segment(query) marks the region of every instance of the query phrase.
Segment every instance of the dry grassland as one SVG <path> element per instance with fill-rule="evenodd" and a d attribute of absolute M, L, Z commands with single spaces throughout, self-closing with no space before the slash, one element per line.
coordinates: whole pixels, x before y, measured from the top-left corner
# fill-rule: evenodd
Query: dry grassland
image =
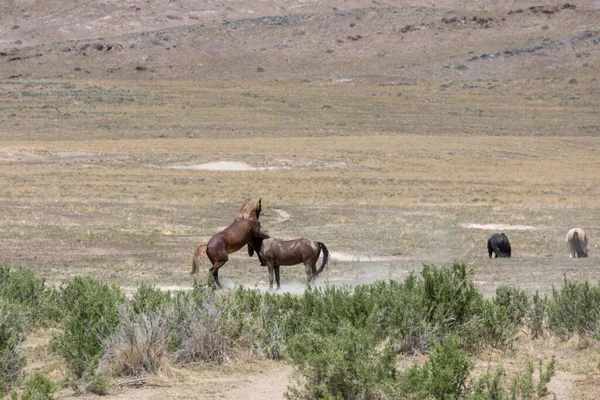
<path fill-rule="evenodd" d="M 283 238 L 307 237 L 324 241 L 332 255 L 319 283 L 355 285 L 381 279 L 402 279 L 425 264 L 446 265 L 457 259 L 473 268 L 477 285 L 487 297 L 502 283 L 546 294 L 565 279 L 598 283 L 600 252 L 600 52 L 597 2 L 441 0 L 426 6 L 407 1 L 260 2 L 241 0 L 217 2 L 58 1 L 0 1 L 0 261 L 14 268 L 29 267 L 55 285 L 80 274 L 120 284 L 131 294 L 142 281 L 167 289 L 191 288 L 191 257 L 196 246 L 230 223 L 245 198 L 263 197 L 262 226 L 270 235 Z M 291 365 L 240 358 L 224 366 L 183 368 L 175 377 L 153 376 L 141 388 L 116 384 L 107 399 L 193 398 L 252 399 L 281 398 L 293 376 Z M 551 337 L 533 340 L 519 332 L 511 347 L 477 354 L 476 376 L 501 365 L 510 373 L 521 370 L 526 359 L 557 357 L 559 368 L 548 389 L 559 399 L 595 399 L 600 383 L 598 341 L 575 337 L 566 343 Z M 244 251 L 233 254 L 219 275 L 226 288 L 239 284 L 267 290 L 268 271 Z M 62 363 L 48 350 L 49 332 L 35 332 L 27 338 L 28 372 L 42 370 L 58 383 L 64 374 Z M 589 259 L 570 260 L 564 242 L 567 231 L 579 225 L 589 236 Z M 486 240 L 492 232 L 505 232 L 512 241 L 512 259 L 488 259 Z M 282 267 L 282 290 L 296 292 L 304 290 L 304 267 Z M 205 170 L 206 163 L 244 163 L 245 170 Z M 420 359 L 399 356 L 400 369 Z M 197 279 L 207 279 L 207 259 Z M 75 398 L 68 389 L 56 398 Z"/>
<path fill-rule="evenodd" d="M 3 262 L 34 268 L 55 283 L 75 274 L 87 274 L 133 286 L 144 279 L 161 286 L 190 285 L 190 258 L 195 246 L 229 223 L 245 198 L 263 197 L 263 228 L 274 236 L 290 238 L 305 236 L 323 240 L 335 254 L 324 278 L 332 282 L 356 283 L 381 278 L 401 279 L 424 263 L 445 264 L 455 259 L 472 264 L 484 293 L 491 294 L 498 284 L 513 283 L 547 292 L 564 277 L 595 280 L 600 177 L 599 171 L 600 83 L 595 80 L 541 79 L 533 81 L 509 81 L 383 86 L 357 82 L 193 81 L 108 82 L 104 81 L 0 82 L 1 135 L 0 172 L 4 185 L 0 231 Z M 222 269 L 225 282 L 263 285 L 267 272 L 240 252 Z M 573 225 L 585 228 L 591 239 L 589 260 L 570 261 L 564 246 L 564 234 Z M 511 260 L 488 260 L 484 240 L 495 230 L 493 224 L 508 234 L 515 253 Z M 244 162 L 255 169 L 246 171 L 210 171 L 197 169 L 200 164 L 218 161 Z M 282 279 L 302 282 L 303 268 L 286 268 Z M 280 210 L 291 216 L 282 220 Z"/>

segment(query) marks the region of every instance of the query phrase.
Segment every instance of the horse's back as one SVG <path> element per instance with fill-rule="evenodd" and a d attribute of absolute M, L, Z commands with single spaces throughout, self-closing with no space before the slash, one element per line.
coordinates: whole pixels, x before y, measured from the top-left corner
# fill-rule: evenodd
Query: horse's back
<path fill-rule="evenodd" d="M 308 259 L 314 258 L 315 254 L 316 254 L 317 259 L 320 253 L 320 248 L 317 242 L 305 238 L 290 240 L 284 240 L 273 238 L 268 238 L 263 241 L 261 249 L 261 256 L 267 261 L 271 261 L 277 265 L 295 265 L 303 262 Z"/>
<path fill-rule="evenodd" d="M 573 241 L 574 235 L 576 233 L 578 234 L 579 240 L 583 243 L 584 241 L 587 245 L 587 236 L 585 232 L 582 228 L 573 228 L 567 232 L 566 241 L 569 242 Z"/>
<path fill-rule="evenodd" d="M 503 233 L 495 233 L 490 235 L 487 243 L 488 247 L 488 251 L 491 258 L 492 251 L 496 253 L 496 257 L 511 257 L 511 247 L 510 242 L 507 236 Z"/>
<path fill-rule="evenodd" d="M 588 239 L 586 234 L 584 230 L 580 228 L 572 228 L 567 234 L 566 238 L 566 242 L 569 249 L 570 255 L 572 257 L 580 258 L 583 257 L 587 257 L 588 249 L 587 250 Z"/>
<path fill-rule="evenodd" d="M 258 229 L 260 229 L 260 223 L 256 220 L 236 220 L 223 230 L 213 235 L 207 244 L 208 248 L 207 252 L 220 252 L 225 251 L 228 253 L 232 253 L 237 251 L 247 244 L 252 232 L 252 224 L 258 224 Z"/>

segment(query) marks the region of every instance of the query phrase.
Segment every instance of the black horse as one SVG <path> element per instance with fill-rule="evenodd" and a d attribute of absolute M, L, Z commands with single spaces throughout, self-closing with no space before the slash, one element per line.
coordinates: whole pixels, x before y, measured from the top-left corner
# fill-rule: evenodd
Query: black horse
<path fill-rule="evenodd" d="M 491 258 L 494 252 L 496 258 L 500 257 L 503 258 L 507 257 L 511 257 L 511 248 L 510 243 L 507 236 L 503 233 L 493 233 L 488 239 L 487 243 L 489 258 Z"/>

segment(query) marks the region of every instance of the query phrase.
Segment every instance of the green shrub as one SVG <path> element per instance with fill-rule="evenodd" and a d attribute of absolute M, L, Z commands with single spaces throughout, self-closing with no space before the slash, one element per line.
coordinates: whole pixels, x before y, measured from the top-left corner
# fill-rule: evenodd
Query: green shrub
<path fill-rule="evenodd" d="M 534 339 L 541 336 L 544 331 L 544 320 L 547 314 L 547 307 L 548 301 L 546 297 L 542 298 L 537 290 L 532 299 L 532 306 L 529 312 L 529 317 L 527 325 L 528 325 L 531 331 L 531 334 Z"/>
<path fill-rule="evenodd" d="M 546 366 L 545 371 L 541 359 L 539 362 L 539 377 L 536 385 L 533 375 L 534 375 L 535 369 L 532 360 L 527 360 L 525 372 L 515 375 L 512 379 L 510 387 L 510 394 L 513 399 L 519 398 L 526 399 L 539 399 L 550 394 L 547 388 L 547 385 L 555 373 L 556 359 L 553 357 Z"/>
<path fill-rule="evenodd" d="M 505 285 L 502 285 L 496 289 L 496 295 L 493 300 L 495 305 L 506 309 L 509 322 L 514 326 L 517 326 L 521 324 L 527 315 L 531 307 L 528 294 L 523 290 L 517 287 Z"/>
<path fill-rule="evenodd" d="M 286 356 L 288 335 L 293 335 L 296 324 L 294 320 L 300 317 L 299 308 L 299 298 L 288 293 L 278 294 L 262 294 L 258 291 L 239 287 L 233 296 L 228 297 L 223 304 L 224 312 L 227 316 L 227 333 L 236 344 L 271 359 L 280 359 Z"/>
<path fill-rule="evenodd" d="M 424 265 L 422 270 L 424 297 L 424 305 L 428 322 L 441 326 L 448 330 L 452 331 L 466 322 L 480 311 L 483 303 L 483 297 L 476 287 L 472 279 L 472 272 L 468 271 L 465 264 L 454 262 L 450 268 L 440 268 Z"/>
<path fill-rule="evenodd" d="M 393 347 L 389 341 L 378 341 L 368 329 L 357 329 L 345 322 L 339 329 L 336 336 L 321 336 L 311 331 L 295 336 L 290 344 L 290 350 L 291 356 L 297 363 L 302 379 L 300 385 L 289 387 L 284 396 L 288 399 L 375 399 L 388 397 L 394 385 L 396 376 L 395 357 Z"/>
<path fill-rule="evenodd" d="M 548 329 L 560 336 L 564 338 L 574 333 L 585 335 L 591 334 L 597 331 L 600 319 L 600 288 L 591 286 L 587 281 L 582 283 L 570 282 L 565 276 L 563 286 L 559 289 L 553 288 L 551 297 L 548 302 L 547 308 L 548 320 Z"/>
<path fill-rule="evenodd" d="M 131 302 L 131 310 L 136 314 L 148 314 L 163 309 L 168 305 L 172 303 L 171 293 L 162 291 L 159 289 L 143 282 L 138 285 L 137 291 L 133 294 Z"/>
<path fill-rule="evenodd" d="M 25 269 L 19 269 L 12 271 L 6 266 L 0 264 L 0 297 L 7 302 L 17 305 L 22 310 L 23 314 L 28 316 L 30 320 L 29 328 L 32 329 L 36 326 L 59 318 L 58 308 L 55 299 L 55 290 L 51 287 L 46 287 L 44 279 L 36 276 L 31 270 Z"/>
<path fill-rule="evenodd" d="M 502 367 L 498 367 L 493 373 L 488 372 L 475 381 L 471 390 L 471 395 L 466 397 L 467 399 L 480 400 L 500 400 L 506 398 L 506 391 L 504 387 L 504 379 L 506 376 L 506 372 Z"/>
<path fill-rule="evenodd" d="M 61 288 L 60 302 L 61 308 L 64 312 L 61 326 L 62 330 L 52 339 L 52 348 L 65 359 L 69 371 L 77 379 L 81 379 L 85 373 L 87 377 L 92 376 L 98 364 L 102 350 L 102 341 L 111 335 L 116 329 L 118 322 L 118 308 L 124 301 L 124 295 L 118 286 L 114 285 L 110 286 L 88 278 L 76 277 Z"/>
<path fill-rule="evenodd" d="M 407 370 L 399 379 L 398 389 L 400 397 L 414 399 L 450 399 L 459 398 L 467 392 L 467 379 L 474 365 L 467 357 L 466 353 L 459 348 L 460 339 L 455 336 L 449 336 L 445 342 L 436 345 L 423 367 L 416 365 Z"/>
<path fill-rule="evenodd" d="M 486 373 L 475 381 L 470 390 L 470 394 L 466 398 L 475 400 L 514 399 L 528 399 L 532 400 L 544 398 L 550 394 L 547 388 L 548 384 L 555 373 L 556 361 L 554 357 L 544 366 L 539 359 L 539 375 L 536 381 L 534 376 L 535 368 L 532 360 L 526 360 L 525 371 L 519 371 L 510 376 L 500 367 L 493 373 Z"/>
<path fill-rule="evenodd" d="M 494 302 L 485 300 L 481 303 L 481 309 L 478 314 L 473 316 L 465 323 L 461 329 L 455 331 L 461 338 L 463 346 L 467 349 L 473 351 L 480 350 L 483 346 L 502 347 L 508 344 L 516 328 L 510 321 L 509 315 L 505 307 L 497 306 Z"/>
<path fill-rule="evenodd" d="M 21 396 L 21 400 L 52 400 L 53 398 L 52 394 L 57 390 L 57 386 L 44 374 L 41 372 L 37 372 L 25 382 L 25 390 Z"/>
<path fill-rule="evenodd" d="M 19 311 L 15 311 L 14 306 L 0 302 L 0 393 L 6 393 L 19 378 L 25 363 L 25 359 L 19 349 L 19 344 L 24 340 L 22 316 Z"/>

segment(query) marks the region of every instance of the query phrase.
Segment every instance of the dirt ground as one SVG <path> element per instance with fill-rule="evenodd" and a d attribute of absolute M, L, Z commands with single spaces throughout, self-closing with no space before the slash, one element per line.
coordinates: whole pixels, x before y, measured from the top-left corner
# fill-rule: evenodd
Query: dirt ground
<path fill-rule="evenodd" d="M 382 279 L 403 279 L 426 264 L 447 265 L 455 260 L 468 264 L 481 291 L 489 298 L 499 285 L 510 284 L 547 295 L 565 279 L 598 282 L 600 250 L 600 75 L 599 1 L 437 1 L 429 6 L 409 1 L 252 2 L 245 0 L 202 2 L 187 0 L 164 2 L 115 1 L 9 0 L 0 4 L 0 263 L 32 269 L 55 285 L 80 274 L 119 284 L 130 294 L 143 281 L 171 291 L 192 287 L 191 258 L 195 247 L 229 224 L 246 198 L 262 197 L 262 228 L 279 238 L 309 237 L 326 243 L 332 255 L 319 284 L 356 285 Z M 242 359 L 217 367 L 196 366 L 146 380 L 115 383 L 108 398 L 280 399 L 294 375 L 288 364 Z M 574 339 L 566 344 L 549 338 L 532 342 L 522 337 L 511 352 L 481 354 L 477 370 L 484 371 L 490 361 L 517 370 L 526 356 L 560 360 L 551 388 L 558 399 L 591 399 L 599 387 L 598 342 Z M 240 250 L 219 272 L 226 290 L 237 284 L 268 289 L 268 271 Z M 590 236 L 588 259 L 570 260 L 565 245 L 566 231 L 579 225 Z M 488 259 L 486 239 L 492 232 L 506 232 L 512 244 L 512 259 Z M 303 267 L 282 268 L 282 290 L 301 294 L 305 280 Z M 32 339 L 36 362 L 29 366 L 60 374 L 56 361 L 43 355 L 46 342 Z M 208 259 L 197 279 L 207 279 Z M 57 398 L 73 398 L 65 390 Z"/>

